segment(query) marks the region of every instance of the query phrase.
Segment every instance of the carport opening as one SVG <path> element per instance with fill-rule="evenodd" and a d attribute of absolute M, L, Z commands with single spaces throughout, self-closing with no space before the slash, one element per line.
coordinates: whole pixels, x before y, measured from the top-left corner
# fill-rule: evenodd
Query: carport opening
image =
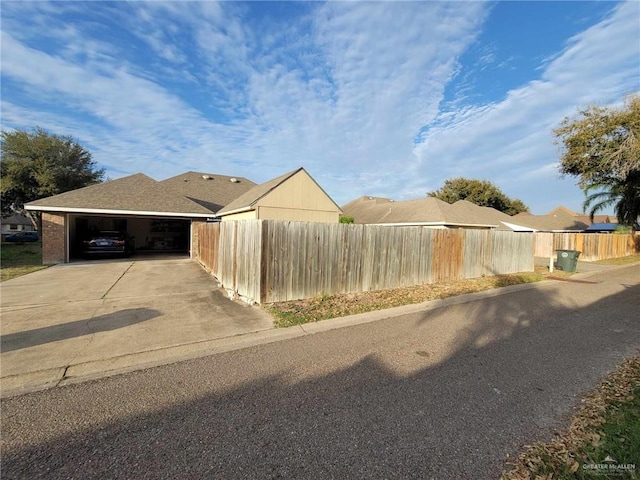
<path fill-rule="evenodd" d="M 78 260 L 87 258 L 84 247 L 84 242 L 102 231 L 117 231 L 124 232 L 132 237 L 133 248 L 133 255 L 158 254 L 188 254 L 190 246 L 190 220 L 167 218 L 125 217 L 94 215 L 96 216 L 76 216 L 71 218 L 69 224 L 69 240 L 70 260 Z"/>

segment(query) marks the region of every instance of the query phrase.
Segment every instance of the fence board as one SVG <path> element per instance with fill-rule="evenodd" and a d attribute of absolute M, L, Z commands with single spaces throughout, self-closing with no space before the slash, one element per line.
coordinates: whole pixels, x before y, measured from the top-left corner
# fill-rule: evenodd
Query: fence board
<path fill-rule="evenodd" d="M 587 233 L 561 233 L 535 232 L 535 256 L 542 257 L 552 257 L 556 255 L 555 250 L 576 250 L 581 252 L 580 260 L 587 261 L 594 261 L 621 257 L 640 253 L 640 235 L 607 234 Z"/>
<path fill-rule="evenodd" d="M 354 225 L 353 228 L 343 228 L 347 233 L 347 243 L 349 247 L 347 259 L 347 274 L 348 278 L 347 283 L 347 292 L 350 293 L 359 291 L 362 280 L 362 263 L 361 259 L 363 254 L 362 250 L 363 244 L 363 239 L 364 225 Z"/>
<path fill-rule="evenodd" d="M 433 249 L 432 278 L 434 282 L 438 282 L 450 280 L 456 280 L 461 278 L 463 250 L 464 240 L 463 241 L 464 230 L 458 229 L 432 230 L 433 240 Z"/>
<path fill-rule="evenodd" d="M 486 231 L 480 230 L 467 230 L 464 235 L 462 275 L 462 278 L 470 278 L 479 277 L 485 274 L 484 268 L 486 259 L 486 250 L 487 236 Z"/>
<path fill-rule="evenodd" d="M 384 227 L 377 227 L 378 229 L 376 237 L 376 246 L 373 271 L 372 282 L 373 290 L 379 290 L 384 288 L 386 278 L 388 278 L 388 258 L 390 253 L 388 247 L 390 240 L 390 234 L 392 230 Z"/>
<path fill-rule="evenodd" d="M 375 257 L 375 245 L 376 239 L 375 232 L 375 228 L 371 227 L 363 229 L 362 238 L 362 244 L 360 261 L 361 267 L 361 282 L 360 282 L 362 291 L 367 291 L 372 290 L 373 287 L 372 282 L 375 265 L 374 261 Z"/>
<path fill-rule="evenodd" d="M 433 251 L 433 242 L 432 231 L 428 229 L 420 229 L 420 251 L 419 256 L 418 279 L 419 279 L 418 284 L 426 284 L 434 282 L 431 273 L 432 269 Z"/>
<path fill-rule="evenodd" d="M 493 275 L 530 271 L 534 271 L 533 242 L 533 237 L 531 233 L 519 232 L 497 231 L 490 231 L 490 257 L 487 264 L 488 274 Z"/>
<path fill-rule="evenodd" d="M 236 247 L 234 254 L 236 259 L 235 264 L 235 290 L 245 296 L 251 299 L 260 299 L 260 279 L 262 244 L 262 228 L 261 221 L 255 222 L 237 222 Z"/>
<path fill-rule="evenodd" d="M 212 272 L 216 272 L 218 268 L 218 254 L 220 223 L 198 223 L 195 227 L 197 230 L 198 241 L 196 254 L 199 262 L 204 265 L 206 269 Z"/>

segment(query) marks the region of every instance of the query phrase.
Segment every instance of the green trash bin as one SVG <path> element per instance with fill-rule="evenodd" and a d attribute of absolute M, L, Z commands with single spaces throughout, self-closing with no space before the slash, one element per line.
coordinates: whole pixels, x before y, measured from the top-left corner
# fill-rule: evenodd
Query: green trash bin
<path fill-rule="evenodd" d="M 577 268 L 577 264 L 578 258 L 581 252 L 573 250 L 557 250 L 557 268 L 564 271 L 571 272 L 576 272 Z"/>

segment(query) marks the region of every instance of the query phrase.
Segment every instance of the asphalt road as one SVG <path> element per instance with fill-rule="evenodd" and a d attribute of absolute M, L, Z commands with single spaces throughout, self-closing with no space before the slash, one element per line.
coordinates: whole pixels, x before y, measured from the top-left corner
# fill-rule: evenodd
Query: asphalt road
<path fill-rule="evenodd" d="M 592 387 L 624 357 L 637 353 L 640 346 L 640 266 L 599 273 L 583 281 L 544 283 L 531 289 L 444 308 L 321 333 L 4 400 L 2 404 L 2 479 L 113 478 L 178 478 L 263 479 L 267 478 L 342 479 L 412 478 L 457 479 L 498 478 L 507 454 L 536 439 L 546 439 L 567 422 L 581 395 Z"/>

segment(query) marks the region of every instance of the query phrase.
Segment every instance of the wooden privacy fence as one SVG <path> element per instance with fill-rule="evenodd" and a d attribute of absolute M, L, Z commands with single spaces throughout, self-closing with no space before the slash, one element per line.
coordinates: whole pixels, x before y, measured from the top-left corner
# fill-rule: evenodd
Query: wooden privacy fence
<path fill-rule="evenodd" d="M 581 252 L 579 259 L 586 261 L 594 261 L 631 255 L 640 253 L 640 235 L 581 233 L 556 233 L 538 232 L 534 234 L 535 256 L 540 257 L 554 257 L 556 250 L 576 250 Z"/>
<path fill-rule="evenodd" d="M 198 260 L 215 275 L 224 287 L 259 303 L 268 303 L 307 298 L 328 294 L 352 293 L 460 279 L 534 270 L 532 233 L 456 229 L 452 230 L 437 230 L 418 227 L 392 227 L 365 225 L 328 224 L 262 220 L 246 220 L 198 225 L 199 245 Z"/>
<path fill-rule="evenodd" d="M 196 235 L 198 242 L 195 247 L 199 261 L 215 275 L 218 270 L 219 247 L 220 231 L 220 223 L 209 223 L 205 224 L 201 223 L 194 223 L 194 228 L 197 230 Z"/>

